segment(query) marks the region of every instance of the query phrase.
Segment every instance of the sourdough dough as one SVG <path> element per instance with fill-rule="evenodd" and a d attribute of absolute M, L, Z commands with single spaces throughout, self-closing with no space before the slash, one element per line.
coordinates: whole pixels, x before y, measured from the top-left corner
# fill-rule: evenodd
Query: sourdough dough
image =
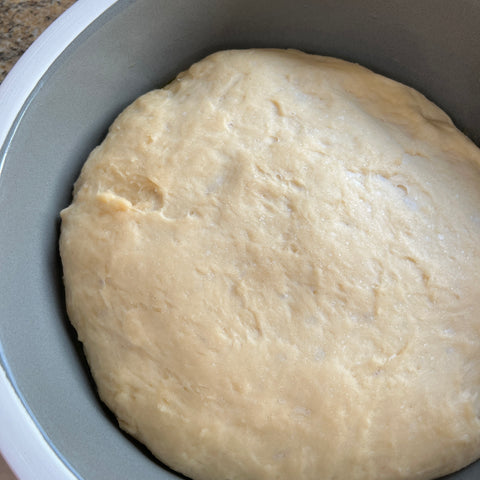
<path fill-rule="evenodd" d="M 142 441 L 163 462 L 196 480 L 273 479 L 324 480 L 429 479 L 458 469 L 480 457 L 480 152 L 439 109 L 414 90 L 345 61 L 288 50 L 221 51 L 194 65 L 165 88 L 141 96 L 116 119 L 103 143 L 92 152 L 75 186 L 73 204 L 62 212 L 61 246 L 68 312 L 86 352 L 101 398 L 116 413 L 121 427 Z"/>

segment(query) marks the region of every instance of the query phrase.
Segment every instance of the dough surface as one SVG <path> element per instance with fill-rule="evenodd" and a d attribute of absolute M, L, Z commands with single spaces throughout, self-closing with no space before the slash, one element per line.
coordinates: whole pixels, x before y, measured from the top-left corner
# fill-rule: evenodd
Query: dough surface
<path fill-rule="evenodd" d="M 116 415 L 121 427 L 136 437 L 167 465 L 197 480 L 364 480 L 431 479 L 460 468 L 480 457 L 480 150 L 457 130 L 446 115 L 416 91 L 345 61 L 288 50 L 221 51 L 199 62 L 165 88 L 142 95 L 116 119 L 103 143 L 92 152 L 75 185 L 73 204 L 62 212 L 61 248 L 68 314 L 83 344 L 101 398 Z"/>

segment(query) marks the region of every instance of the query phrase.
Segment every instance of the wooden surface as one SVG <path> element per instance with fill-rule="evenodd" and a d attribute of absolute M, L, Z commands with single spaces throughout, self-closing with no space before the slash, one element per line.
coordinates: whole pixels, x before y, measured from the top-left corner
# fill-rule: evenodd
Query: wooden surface
<path fill-rule="evenodd" d="M 0 83 L 4 79 L 8 72 L 24 52 L 43 31 L 62 13 L 76 1 L 74 0 L 0 0 Z M 0 454 L 0 480 L 15 480 L 16 478 Z"/>

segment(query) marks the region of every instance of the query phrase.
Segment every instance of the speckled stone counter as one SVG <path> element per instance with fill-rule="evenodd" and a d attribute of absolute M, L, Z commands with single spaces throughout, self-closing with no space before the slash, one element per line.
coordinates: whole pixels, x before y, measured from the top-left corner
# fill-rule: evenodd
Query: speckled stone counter
<path fill-rule="evenodd" d="M 4 79 L 8 72 L 24 52 L 43 31 L 62 13 L 76 1 L 74 0 L 0 0 L 0 83 Z"/>

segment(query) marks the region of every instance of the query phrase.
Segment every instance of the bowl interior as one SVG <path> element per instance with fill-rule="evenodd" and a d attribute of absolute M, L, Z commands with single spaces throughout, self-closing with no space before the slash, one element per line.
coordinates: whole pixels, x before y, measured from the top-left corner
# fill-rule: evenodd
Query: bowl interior
<path fill-rule="evenodd" d="M 72 186 L 88 154 L 102 139 L 115 116 L 138 95 L 168 82 L 179 72 L 207 54 L 220 49 L 255 47 L 289 47 L 355 61 L 418 89 L 450 114 L 459 128 L 480 144 L 480 55 L 480 3 L 469 0 L 425 0 L 421 2 L 400 2 L 392 0 L 330 0 L 278 1 L 258 0 L 121 0 L 102 15 L 65 50 L 37 86 L 19 116 L 15 130 L 1 152 L 5 162 L 0 178 L 0 266 L 0 359 L 31 414 L 59 454 L 83 480 L 171 479 L 180 477 L 162 466 L 141 447 L 119 431 L 113 418 L 99 403 L 79 346 L 66 317 L 58 249 L 59 211 L 70 203 Z M 480 479 L 480 461 L 449 479 Z"/>

